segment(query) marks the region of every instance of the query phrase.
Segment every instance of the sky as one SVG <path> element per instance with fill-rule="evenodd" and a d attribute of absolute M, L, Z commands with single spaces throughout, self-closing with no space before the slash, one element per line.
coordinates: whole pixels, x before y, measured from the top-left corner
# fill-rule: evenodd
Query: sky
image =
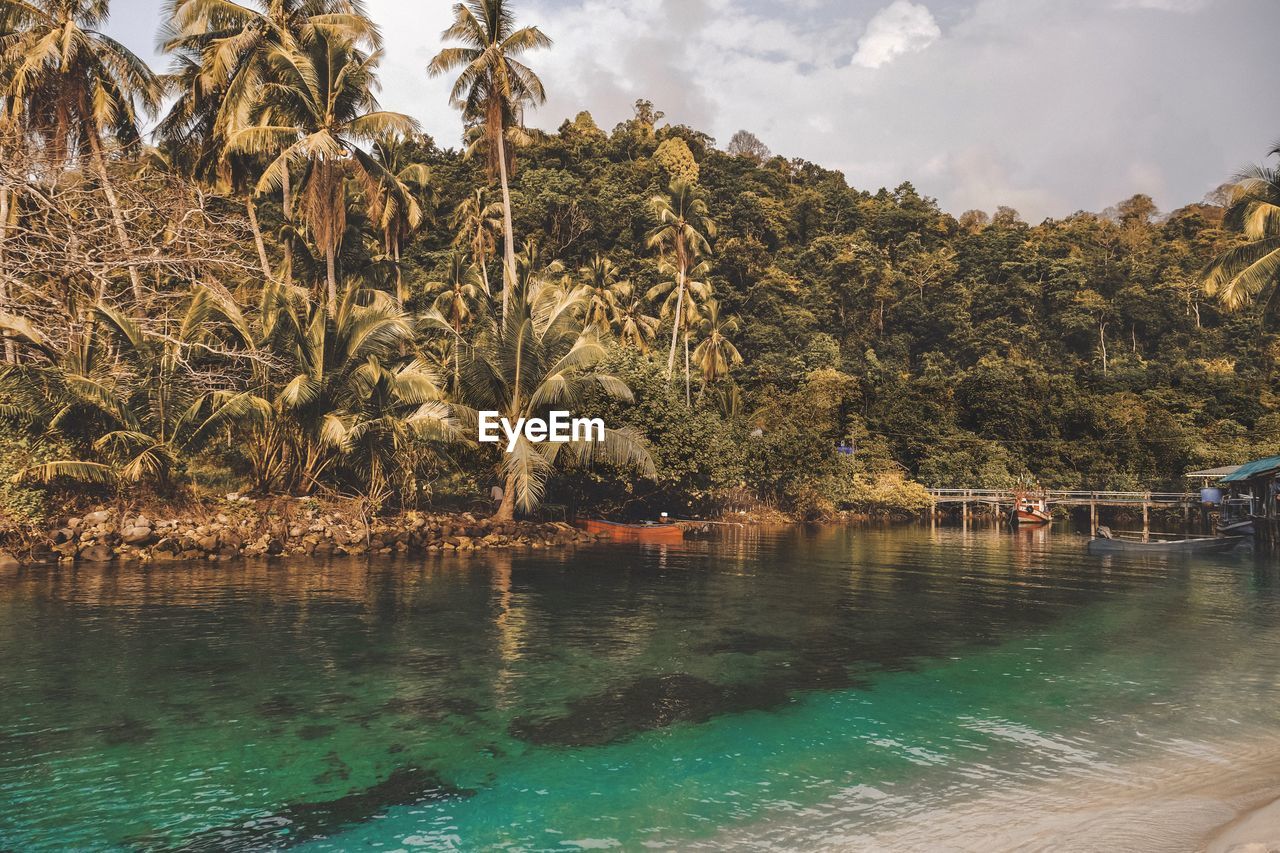
<path fill-rule="evenodd" d="M 548 89 L 548 103 L 527 115 L 528 124 L 551 130 L 586 108 L 606 130 L 630 115 L 636 98 L 651 99 L 670 121 L 708 132 L 723 146 L 737 129 L 750 129 L 775 153 L 842 171 L 852 186 L 872 191 L 909 181 L 951 213 L 1009 205 L 1032 221 L 1082 210 L 1099 211 L 1136 193 L 1149 193 L 1164 212 L 1200 199 L 1241 169 L 1262 159 L 1280 137 L 1280 64 L 1274 54 L 1274 33 L 1280 30 L 1280 0 L 513 0 L 521 23 L 537 24 L 556 44 L 527 58 Z M 428 78 L 424 70 L 451 18 L 451 0 L 365 0 L 384 34 L 381 106 L 412 115 L 445 148 L 460 144 L 458 114 L 448 106 L 448 81 Z M 154 51 L 162 0 L 113 0 L 108 31 L 161 69 L 166 61 Z"/>

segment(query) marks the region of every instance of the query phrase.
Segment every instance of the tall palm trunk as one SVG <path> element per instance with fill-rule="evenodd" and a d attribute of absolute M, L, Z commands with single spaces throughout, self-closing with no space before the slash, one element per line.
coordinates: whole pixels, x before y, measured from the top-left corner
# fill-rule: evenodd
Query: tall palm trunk
<path fill-rule="evenodd" d="M 408 295 L 404 288 L 402 268 L 401 267 L 401 248 L 398 240 L 392 240 L 392 249 L 393 261 L 396 273 L 396 289 L 397 297 L 403 307 L 407 299 Z"/>
<path fill-rule="evenodd" d="M 690 384 L 690 363 L 689 340 L 687 329 L 683 336 L 684 340 L 685 372 L 686 405 L 691 407 Z"/>
<path fill-rule="evenodd" d="M 493 521 L 509 521 L 514 520 L 516 482 L 516 478 L 514 474 L 509 474 L 506 479 L 505 487 L 502 499 L 498 508 L 493 517 Z"/>
<path fill-rule="evenodd" d="M 669 383 L 673 376 L 674 366 L 678 337 L 681 325 L 685 284 L 685 272 L 682 265 L 678 272 L 677 281 L 677 302 L 673 324 L 673 328 L 669 354 L 667 377 Z"/>
<path fill-rule="evenodd" d="M 5 250 L 7 238 L 10 212 L 10 191 L 8 187 L 2 187 L 0 191 L 0 307 L 7 311 L 8 290 L 7 271 Z M 16 363 L 16 350 L 13 340 L 6 335 L 4 343 L 4 358 L 6 363 Z"/>
<path fill-rule="evenodd" d="M 286 165 L 282 172 L 281 183 L 283 217 L 286 225 L 293 226 L 293 202 L 289 170 Z M 293 263 L 292 240 L 292 234 L 283 241 L 284 262 L 283 262 L 285 285 L 292 285 L 292 267 Z"/>
<path fill-rule="evenodd" d="M 128 259 L 126 262 L 134 298 L 140 302 L 143 297 L 142 285 L 137 266 L 132 259 L 132 247 L 120 208 L 119 201 L 109 176 L 96 128 L 89 127 L 86 134 L 90 147 L 92 159 L 102 185 L 103 192 L 108 204 L 118 239 Z"/>
<path fill-rule="evenodd" d="M 327 300 L 328 309 L 331 314 L 336 313 L 337 303 L 336 258 L 336 248 L 330 244 L 325 246 L 326 268 Z"/>
<path fill-rule="evenodd" d="M 263 274 L 267 282 L 273 281 L 273 275 L 265 247 L 264 241 L 256 214 L 256 208 L 251 194 L 246 197 L 246 208 Z"/>
<path fill-rule="evenodd" d="M 496 139 L 503 210 L 504 250 L 504 279 L 502 305 L 502 319 L 505 320 L 509 297 L 509 292 L 516 282 L 516 271 L 512 211 L 507 172 L 504 134 L 499 132 Z"/>

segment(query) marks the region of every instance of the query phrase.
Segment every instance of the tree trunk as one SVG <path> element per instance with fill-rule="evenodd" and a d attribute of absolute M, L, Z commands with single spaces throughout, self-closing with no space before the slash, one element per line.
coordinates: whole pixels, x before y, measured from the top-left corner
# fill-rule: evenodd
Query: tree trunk
<path fill-rule="evenodd" d="M 326 264 L 327 302 L 330 315 L 336 314 L 337 302 L 336 263 L 336 248 L 330 245 L 325 248 Z"/>
<path fill-rule="evenodd" d="M 502 500 L 496 512 L 493 517 L 493 521 L 510 521 L 514 519 L 515 503 L 515 475 L 510 473 L 507 477 Z"/>
<path fill-rule="evenodd" d="M 293 226 L 293 211 L 292 196 L 289 170 L 286 165 L 282 172 L 281 184 L 282 196 L 282 213 L 286 225 Z M 292 285 L 292 266 L 293 262 L 292 243 L 292 236 L 288 236 L 283 242 L 284 259 L 283 263 L 284 271 L 284 283 Z"/>
<path fill-rule="evenodd" d="M 1108 359 L 1106 346 L 1105 331 L 1106 323 L 1100 323 L 1100 342 L 1102 362 L 1104 370 L 1104 376 L 1108 374 Z"/>
<path fill-rule="evenodd" d="M 120 208 L 118 199 L 109 176 L 96 128 L 88 128 L 87 136 L 95 168 L 98 172 L 104 194 L 107 200 L 112 218 L 118 238 L 127 258 L 127 266 L 134 298 L 140 302 L 143 297 L 142 284 L 136 264 L 132 260 L 132 247 Z"/>
<path fill-rule="evenodd" d="M 292 221 L 293 213 L 293 200 L 291 186 L 291 177 L 287 164 L 282 171 L 281 181 L 282 203 L 282 210 L 284 218 L 288 221 Z"/>
<path fill-rule="evenodd" d="M 690 384 L 690 365 L 689 342 L 689 337 L 686 330 L 684 335 L 685 375 L 686 403 L 687 407 L 691 407 Z"/>
<path fill-rule="evenodd" d="M 10 191 L 8 187 L 2 187 L 0 191 L 0 307 L 7 309 L 8 292 L 7 271 L 5 256 L 5 247 L 7 239 L 10 210 Z M 16 353 L 13 340 L 6 335 L 4 343 L 4 358 L 6 363 L 12 364 L 16 362 Z"/>
<path fill-rule="evenodd" d="M 253 201 L 252 195 L 247 195 L 246 200 L 246 210 L 251 226 L 262 271 L 267 282 L 271 281 L 273 277 L 263 238 L 256 214 L 256 208 Z"/>
<path fill-rule="evenodd" d="M 502 318 L 505 322 L 510 290 L 516 285 L 516 271 L 512 212 L 507 173 L 504 134 L 500 132 L 496 138 L 503 210 L 504 248 L 504 279 L 502 305 Z"/>
<path fill-rule="evenodd" d="M 675 354 L 681 322 L 683 304 L 685 272 L 682 266 L 678 271 L 677 284 L 678 290 L 677 303 L 673 325 L 673 330 L 669 353 L 667 380 L 670 382 L 673 376 Z"/>
<path fill-rule="evenodd" d="M 403 307 L 407 299 L 407 295 L 404 288 L 401 264 L 401 250 L 398 240 L 392 240 L 392 252 L 396 273 L 396 287 L 397 297 Z"/>

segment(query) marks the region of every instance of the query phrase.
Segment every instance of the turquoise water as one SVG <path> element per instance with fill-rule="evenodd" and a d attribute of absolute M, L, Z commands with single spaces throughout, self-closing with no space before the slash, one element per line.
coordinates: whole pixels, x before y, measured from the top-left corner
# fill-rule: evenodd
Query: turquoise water
<path fill-rule="evenodd" d="M 679 548 L 631 546 L 360 562 L 35 569 L 0 575 L 0 849 L 159 850 L 585 848 L 740 849 L 752 842 L 819 848 L 1004 790 L 1091 774 L 1280 734 L 1280 574 L 1273 558 L 1244 554 L 1177 560 L 1085 556 L 1081 539 L 1061 532 L 823 529 L 734 532 Z"/>

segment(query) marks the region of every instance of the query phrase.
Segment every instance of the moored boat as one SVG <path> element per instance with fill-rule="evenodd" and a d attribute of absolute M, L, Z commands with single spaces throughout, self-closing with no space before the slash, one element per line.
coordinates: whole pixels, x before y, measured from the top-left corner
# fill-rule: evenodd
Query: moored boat
<path fill-rule="evenodd" d="M 683 526 L 677 523 L 656 523 L 652 522 L 632 523 L 613 522 L 600 519 L 579 519 L 574 525 L 595 535 L 604 535 L 615 541 L 623 541 L 649 543 L 668 543 L 683 542 L 686 532 Z"/>
<path fill-rule="evenodd" d="M 1124 552 L 1155 554 L 1179 554 L 1212 553 L 1229 551 L 1247 539 L 1243 536 L 1195 537 L 1173 537 L 1167 534 L 1151 534 L 1144 539 L 1139 533 L 1120 537 L 1108 532 L 1088 540 L 1088 550 L 1089 554 L 1102 554 Z M 1100 528 L 1099 533 L 1103 533 L 1106 528 Z"/>
<path fill-rule="evenodd" d="M 1018 495 L 1015 499 L 1013 506 L 1010 510 L 1008 516 L 1010 524 L 1017 526 L 1022 525 L 1041 525 L 1051 523 L 1053 518 L 1048 509 L 1047 501 L 1042 498 L 1031 498 L 1024 495 Z"/>
<path fill-rule="evenodd" d="M 1220 536 L 1252 536 L 1255 532 L 1254 519 L 1250 517 L 1231 520 L 1220 520 L 1216 526 L 1217 531 Z"/>

